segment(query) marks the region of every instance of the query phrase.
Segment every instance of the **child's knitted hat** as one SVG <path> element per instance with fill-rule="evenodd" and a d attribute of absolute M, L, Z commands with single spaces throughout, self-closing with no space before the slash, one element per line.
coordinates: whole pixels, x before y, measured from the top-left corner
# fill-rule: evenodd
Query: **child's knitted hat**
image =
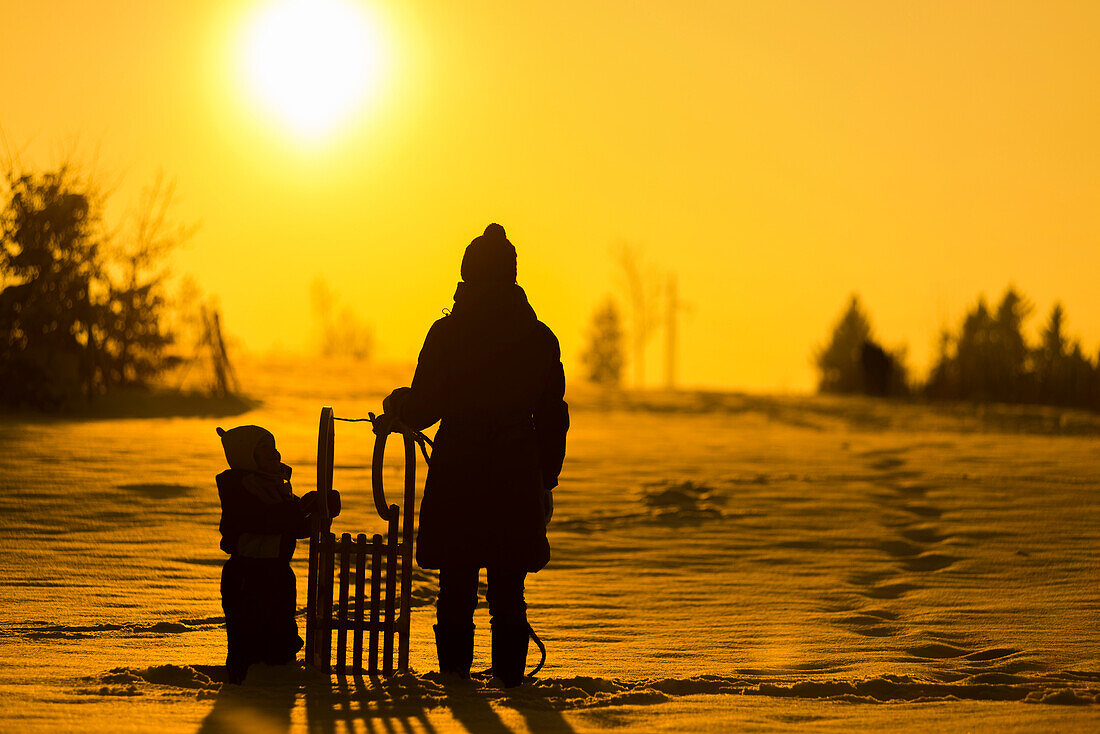
<path fill-rule="evenodd" d="M 246 425 L 233 428 L 227 431 L 218 426 L 217 431 L 221 439 L 226 458 L 231 469 L 259 473 L 264 473 L 256 463 L 255 450 L 263 442 L 269 441 L 273 447 L 276 440 L 271 432 L 261 427 L 253 425 Z"/>

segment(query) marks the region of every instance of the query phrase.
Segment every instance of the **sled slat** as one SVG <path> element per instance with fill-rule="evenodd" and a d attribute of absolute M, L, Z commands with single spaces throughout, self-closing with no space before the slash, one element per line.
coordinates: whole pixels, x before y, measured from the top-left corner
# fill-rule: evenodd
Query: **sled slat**
<path fill-rule="evenodd" d="M 355 575 L 355 610 L 353 648 L 353 670 L 360 673 L 363 669 L 362 658 L 364 613 L 365 565 L 367 550 L 367 540 L 365 534 L 360 533 L 357 537 L 356 542 L 357 549 L 355 555 L 356 564 Z"/>
<path fill-rule="evenodd" d="M 347 623 L 349 599 L 350 565 L 350 557 L 351 537 L 349 533 L 343 533 L 342 538 L 342 550 L 340 554 L 339 596 L 340 604 L 338 611 L 338 618 L 337 659 L 336 668 L 339 673 L 346 672 L 347 631 L 348 633 Z"/>
<path fill-rule="evenodd" d="M 380 616 L 380 606 L 382 562 L 381 552 L 382 544 L 382 535 L 374 534 L 372 543 L 371 580 L 369 642 L 369 674 L 378 675 L 379 630 L 381 625 Z"/>
<path fill-rule="evenodd" d="M 396 550 L 398 531 L 398 522 L 399 508 L 395 505 L 391 505 L 388 531 L 389 545 L 387 552 L 386 587 L 385 600 L 385 620 L 383 658 L 383 675 L 388 676 L 393 674 L 394 632 L 394 625 L 396 593 Z"/>

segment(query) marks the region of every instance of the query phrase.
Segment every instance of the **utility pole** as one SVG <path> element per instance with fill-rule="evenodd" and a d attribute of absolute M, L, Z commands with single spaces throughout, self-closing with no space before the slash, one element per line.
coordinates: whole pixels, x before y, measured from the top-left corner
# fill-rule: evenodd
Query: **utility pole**
<path fill-rule="evenodd" d="M 666 296 L 665 330 L 666 334 L 665 357 L 665 387 L 669 390 L 676 390 L 677 372 L 677 364 L 678 316 L 683 304 L 679 300 L 676 274 L 670 272 L 667 279 Z"/>
<path fill-rule="evenodd" d="M 618 250 L 616 257 L 627 287 L 627 291 L 632 308 L 631 335 L 633 354 L 634 385 L 636 389 L 643 389 L 645 385 L 645 352 L 646 344 L 652 334 L 652 327 L 657 315 L 651 313 L 658 305 L 655 301 L 655 294 L 650 287 L 649 279 L 643 276 L 638 251 L 624 244 Z"/>

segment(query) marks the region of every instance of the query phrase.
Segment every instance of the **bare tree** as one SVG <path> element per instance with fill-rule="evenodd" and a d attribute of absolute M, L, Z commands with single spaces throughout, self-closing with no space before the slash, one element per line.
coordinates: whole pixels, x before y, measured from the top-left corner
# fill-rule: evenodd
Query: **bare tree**
<path fill-rule="evenodd" d="M 165 349 L 174 339 L 161 316 L 167 304 L 164 286 L 168 271 L 165 263 L 169 254 L 193 235 L 198 226 L 175 223 L 170 217 L 176 186 L 159 175 L 143 193 L 131 230 L 120 236 L 112 236 L 113 261 L 119 272 L 109 285 L 110 321 L 108 352 L 105 356 L 107 368 L 112 373 L 109 382 L 121 385 L 142 384 L 165 366 Z M 157 318 L 148 318 L 155 313 Z"/>
<path fill-rule="evenodd" d="M 340 299 L 323 278 L 317 277 L 311 285 L 311 302 L 321 355 L 327 357 L 339 356 L 367 360 L 373 355 L 374 333 L 370 325 L 364 322 L 352 308 L 340 304 Z"/>

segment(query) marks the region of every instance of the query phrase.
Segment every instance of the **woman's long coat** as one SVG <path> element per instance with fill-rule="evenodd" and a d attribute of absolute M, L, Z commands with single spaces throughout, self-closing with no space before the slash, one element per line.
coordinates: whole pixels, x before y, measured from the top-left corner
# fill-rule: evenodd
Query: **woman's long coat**
<path fill-rule="evenodd" d="M 459 284 L 452 313 L 434 323 L 424 341 L 411 389 L 399 407 L 399 416 L 409 426 L 420 430 L 440 420 L 420 514 L 416 556 L 422 568 L 495 566 L 535 572 L 545 566 L 550 556 L 543 514 L 543 492 L 555 488 L 564 458 L 568 413 L 564 397 L 564 375 L 557 339 L 549 328 L 538 320 L 520 286 L 492 287 Z"/>

